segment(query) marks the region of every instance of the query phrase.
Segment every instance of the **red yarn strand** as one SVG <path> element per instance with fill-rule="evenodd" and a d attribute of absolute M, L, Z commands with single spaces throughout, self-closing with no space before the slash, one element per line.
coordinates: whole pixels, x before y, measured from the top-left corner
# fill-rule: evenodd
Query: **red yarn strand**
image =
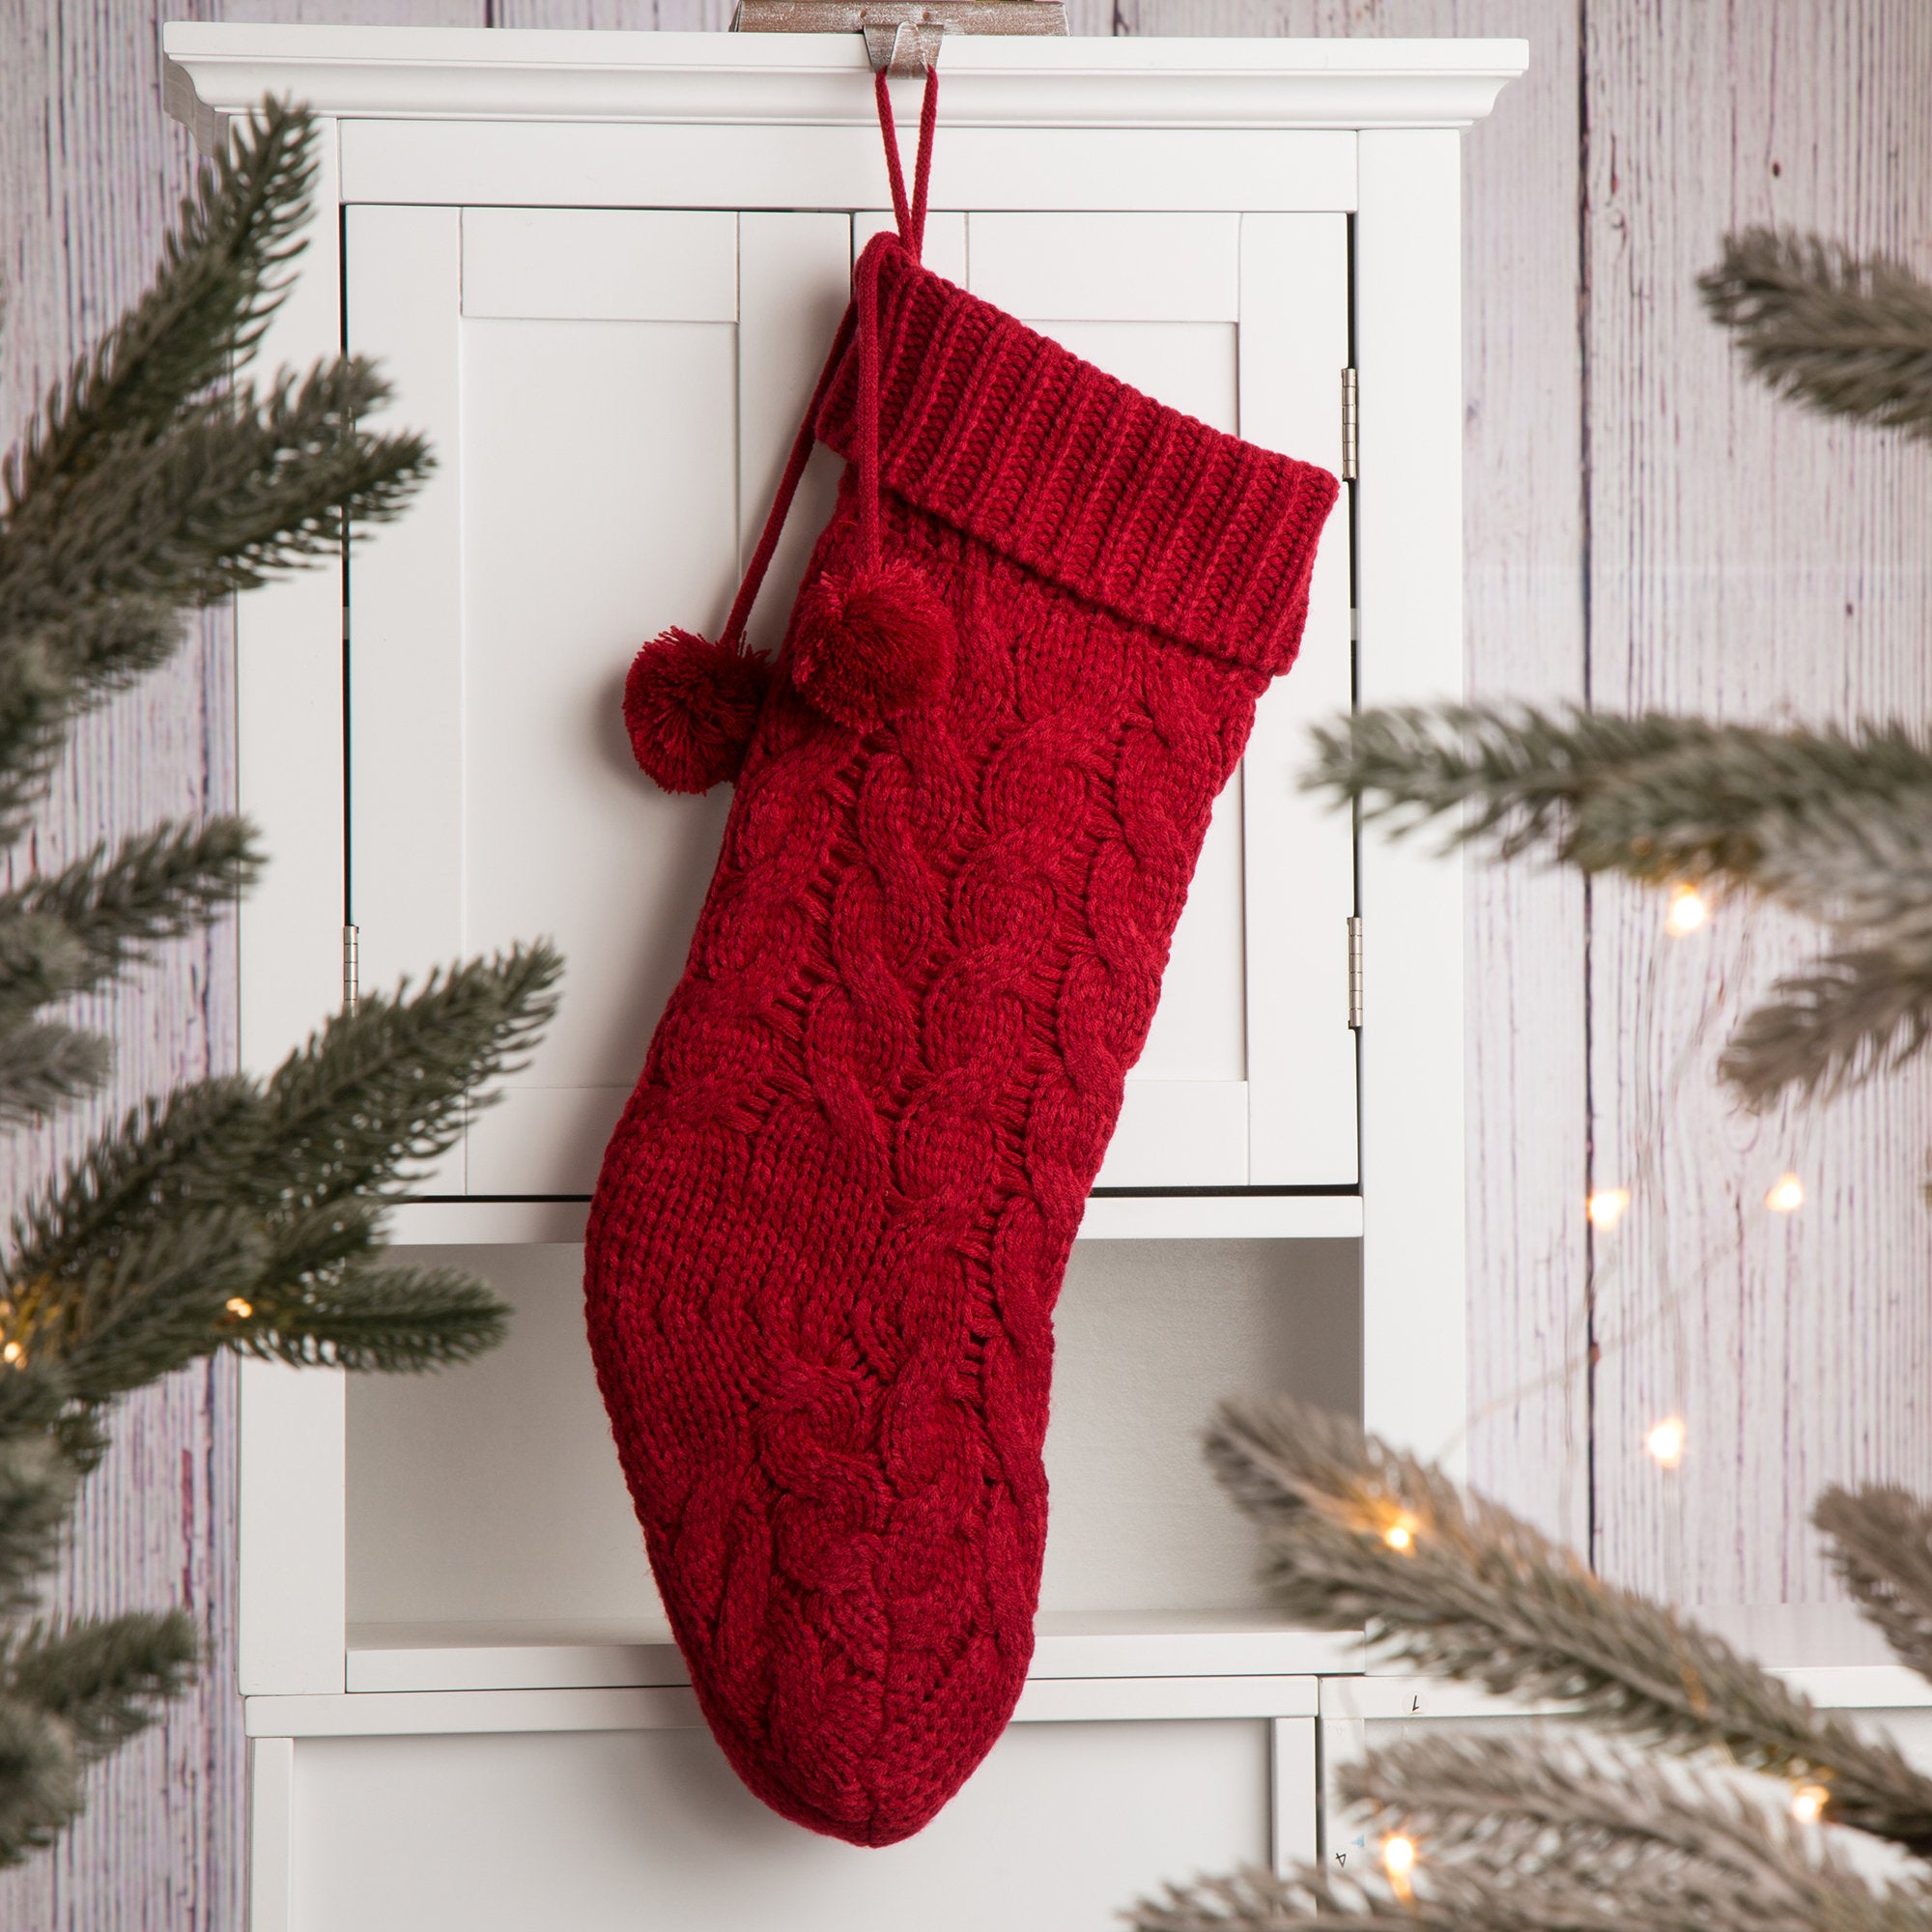
<path fill-rule="evenodd" d="M 867 561 L 877 567 L 881 556 L 878 446 L 878 361 L 876 274 L 868 272 L 862 255 L 853 300 L 841 321 L 792 447 L 759 539 L 731 606 L 721 642 L 733 647 L 741 644 L 760 587 L 777 547 L 814 441 L 814 424 L 856 329 L 859 343 L 861 398 L 858 464 Z M 936 67 L 928 67 L 923 99 L 912 203 L 908 205 L 887 79 L 883 72 L 875 76 L 875 93 L 899 237 L 916 261 L 921 254 L 936 120 L 938 79 Z"/>
<path fill-rule="evenodd" d="M 875 99 L 884 145 L 897 231 L 901 242 L 917 261 L 921 260 L 937 109 L 939 71 L 935 62 L 925 69 L 912 199 L 908 202 L 887 76 L 883 71 L 875 74 Z"/>
<path fill-rule="evenodd" d="M 875 72 L 875 101 L 882 134 L 896 228 L 902 242 L 909 246 L 912 219 L 907 198 L 887 73 L 882 70 Z"/>
<path fill-rule="evenodd" d="M 936 62 L 928 66 L 923 98 L 909 236 L 901 235 L 915 260 L 923 260 L 923 245 L 937 109 L 939 76 Z"/>

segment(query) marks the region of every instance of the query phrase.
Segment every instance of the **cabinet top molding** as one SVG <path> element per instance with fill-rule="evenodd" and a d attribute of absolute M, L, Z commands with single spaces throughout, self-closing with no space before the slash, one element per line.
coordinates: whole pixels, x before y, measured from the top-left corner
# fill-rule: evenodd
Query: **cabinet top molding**
<path fill-rule="evenodd" d="M 269 93 L 303 99 L 320 114 L 344 118 L 629 121 L 690 123 L 869 124 L 873 117 L 867 55 L 860 36 L 251 25 L 174 22 L 163 27 L 165 105 L 208 147 L 222 117 L 245 112 Z M 1488 115 L 1500 89 L 1528 66 L 1523 40 L 986 38 L 949 39 L 943 60 L 946 120 L 956 127 L 1330 128 L 1463 128 Z"/>

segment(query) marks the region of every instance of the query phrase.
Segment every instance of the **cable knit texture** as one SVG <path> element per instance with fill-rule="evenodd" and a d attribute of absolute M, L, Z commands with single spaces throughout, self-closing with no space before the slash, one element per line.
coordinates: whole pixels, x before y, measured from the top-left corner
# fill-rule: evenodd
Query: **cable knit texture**
<path fill-rule="evenodd" d="M 775 677 L 748 753 L 688 963 L 606 1158 L 588 1226 L 586 1298 L 597 1373 L 668 1614 L 707 1719 L 746 1784 L 787 1818 L 859 1844 L 885 1845 L 920 1830 L 964 1781 L 1009 1719 L 1030 1658 L 1048 1500 L 1042 1467 L 1055 1302 L 1071 1242 L 1154 1009 L 1169 945 L 1215 798 L 1242 752 L 1260 692 L 1294 657 L 1316 543 L 1337 487 L 1325 472 L 1230 438 L 1141 395 L 919 266 L 893 237 L 877 239 L 882 554 L 922 573 L 953 624 L 945 684 L 870 730 L 837 722 Z M 807 575 L 847 579 L 866 565 L 854 471 Z M 820 411 L 818 434 L 850 454 L 858 379 L 850 348 Z"/>

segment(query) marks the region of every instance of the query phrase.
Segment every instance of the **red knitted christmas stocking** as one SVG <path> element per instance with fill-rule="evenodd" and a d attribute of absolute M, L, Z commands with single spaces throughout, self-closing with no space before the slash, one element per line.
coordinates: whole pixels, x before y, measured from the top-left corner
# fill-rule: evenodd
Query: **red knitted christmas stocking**
<path fill-rule="evenodd" d="M 586 1298 L 596 1369 L 665 1603 L 708 1721 L 745 1783 L 787 1818 L 859 1844 L 885 1845 L 919 1830 L 965 1780 L 1008 1722 L 1027 1672 L 1043 1544 L 1051 1313 L 1070 1246 L 1155 1007 L 1166 954 L 1214 799 L 1243 750 L 1259 694 L 1294 657 L 1317 539 L 1337 489 L 1327 473 L 1230 438 L 1141 395 L 918 265 L 922 210 L 897 193 L 902 233 L 872 242 L 787 484 L 816 434 L 849 460 L 836 518 L 820 539 L 775 667 L 744 652 L 742 628 L 788 488 L 721 645 L 670 632 L 639 655 L 625 705 L 640 758 L 660 781 L 687 790 L 734 774 L 737 791 L 689 961 L 606 1158 L 588 1225 Z"/>

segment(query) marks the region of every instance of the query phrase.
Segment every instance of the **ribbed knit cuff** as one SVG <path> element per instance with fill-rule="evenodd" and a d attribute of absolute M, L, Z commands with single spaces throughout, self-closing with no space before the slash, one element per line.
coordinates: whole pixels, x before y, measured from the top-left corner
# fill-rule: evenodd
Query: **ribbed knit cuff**
<path fill-rule="evenodd" d="M 1316 544 L 1340 486 L 1327 471 L 1245 442 L 1156 402 L 914 262 L 891 234 L 867 244 L 885 252 L 879 264 L 881 477 L 891 492 L 1089 600 L 1201 651 L 1274 674 L 1289 668 L 1299 643 Z M 818 418 L 818 437 L 849 460 L 857 428 L 857 347 L 840 367 Z"/>

